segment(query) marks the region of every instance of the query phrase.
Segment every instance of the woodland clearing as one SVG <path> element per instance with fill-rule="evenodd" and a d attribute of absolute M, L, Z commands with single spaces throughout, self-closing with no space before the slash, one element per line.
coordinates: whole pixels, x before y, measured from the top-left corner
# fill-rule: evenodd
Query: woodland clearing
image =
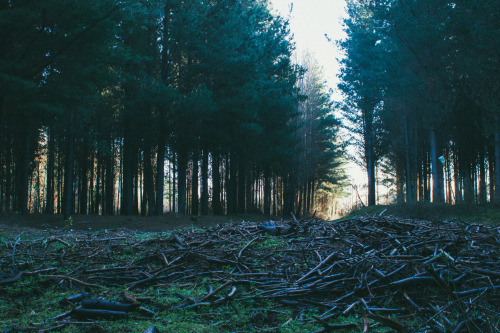
<path fill-rule="evenodd" d="M 204 227 L 193 225 L 162 231 L 140 231 L 123 228 L 94 230 L 58 229 L 40 229 L 2 224 L 1 229 L 0 309 L 4 315 L 0 322 L 0 330 L 5 332 L 62 331 L 142 332 L 154 326 L 161 332 L 240 332 L 244 331 L 325 332 L 341 329 L 348 331 L 464 331 L 493 332 L 499 329 L 500 297 L 499 227 L 458 221 L 425 221 L 373 215 L 332 222 L 313 219 L 226 223 Z"/>

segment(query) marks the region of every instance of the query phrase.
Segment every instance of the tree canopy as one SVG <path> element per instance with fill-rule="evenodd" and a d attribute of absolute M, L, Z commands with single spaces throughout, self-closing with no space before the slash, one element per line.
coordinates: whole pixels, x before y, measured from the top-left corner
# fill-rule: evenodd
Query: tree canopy
<path fill-rule="evenodd" d="M 163 1 L 65 1 L 42 0 L 38 1 L 0 1 L 0 126 L 0 202 L 2 211 L 61 213 L 67 218 L 74 214 L 131 214 L 158 215 L 166 211 L 197 215 L 262 211 L 267 214 L 312 213 L 321 188 L 340 185 L 342 146 L 337 137 L 338 124 L 327 94 L 316 76 L 305 88 L 301 86 L 308 69 L 292 63 L 293 42 L 286 19 L 271 14 L 268 2 L 263 0 Z"/>
<path fill-rule="evenodd" d="M 375 204 L 375 185 L 374 166 L 387 161 L 396 181 L 396 199 L 401 202 L 426 201 L 456 203 L 477 203 L 498 200 L 500 187 L 500 159 L 498 88 L 499 52 L 500 8 L 494 0 L 468 1 L 400 0 L 394 1 L 348 0 L 349 18 L 344 22 L 348 38 L 340 43 L 345 53 L 340 87 L 346 99 L 342 106 L 350 127 L 358 133 L 369 181 L 369 204 Z"/>

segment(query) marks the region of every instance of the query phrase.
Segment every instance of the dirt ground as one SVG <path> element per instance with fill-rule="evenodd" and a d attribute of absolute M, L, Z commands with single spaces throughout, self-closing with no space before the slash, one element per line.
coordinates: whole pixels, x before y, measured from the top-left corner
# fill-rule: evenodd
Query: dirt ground
<path fill-rule="evenodd" d="M 141 231 L 162 231 L 185 227 L 210 227 L 218 225 L 216 224 L 235 223 L 245 221 L 261 222 L 277 218 L 263 215 L 244 215 L 222 216 L 202 216 L 194 217 L 171 213 L 167 213 L 162 216 L 109 216 L 87 215 L 76 215 L 72 217 L 71 223 L 64 221 L 62 215 L 56 215 L 34 214 L 24 216 L 17 214 L 0 215 L 0 230 L 23 230 L 27 228 L 41 229 L 45 230 L 50 229 L 69 229 L 86 231 L 127 229 Z"/>

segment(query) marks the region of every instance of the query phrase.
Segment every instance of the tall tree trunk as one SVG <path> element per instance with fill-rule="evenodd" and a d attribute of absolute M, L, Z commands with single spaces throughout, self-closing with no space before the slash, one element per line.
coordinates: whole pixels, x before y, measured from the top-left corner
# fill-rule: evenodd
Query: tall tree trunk
<path fill-rule="evenodd" d="M 479 166 L 479 203 L 486 203 L 487 201 L 487 194 L 486 175 L 485 154 L 485 152 L 482 148 L 480 155 Z"/>
<path fill-rule="evenodd" d="M 444 182 L 443 177 L 443 167 L 439 159 L 437 148 L 437 141 L 434 128 L 431 128 L 430 133 L 430 145 L 431 161 L 432 175 L 433 203 L 444 203 L 443 182 Z"/>
<path fill-rule="evenodd" d="M 202 215 L 208 215 L 208 168 L 209 154 L 207 149 L 204 149 L 202 153 L 202 169 L 201 173 L 202 181 L 201 204 L 201 211 Z"/>
<path fill-rule="evenodd" d="M 375 160 L 373 136 L 371 125 L 372 124 L 368 124 L 365 134 L 365 160 L 367 172 L 368 184 L 368 206 L 372 206 L 376 204 L 376 186 L 375 181 L 376 183 L 375 174 Z"/>
<path fill-rule="evenodd" d="M 100 208 L 99 209 L 100 205 L 101 191 L 100 193 L 101 185 L 100 187 L 101 181 L 101 173 L 100 171 L 102 167 L 101 168 L 103 161 L 102 154 L 99 149 L 97 155 L 96 176 L 95 189 L 94 202 L 93 207 L 94 205 L 94 209 L 93 213 L 97 215 L 99 214 Z"/>
<path fill-rule="evenodd" d="M 13 209 L 11 205 L 12 199 L 11 200 L 12 194 L 12 163 L 13 157 L 12 148 L 9 147 L 7 152 L 6 161 L 6 168 L 5 173 L 6 177 L 5 182 L 5 203 L 6 211 L 9 212 Z"/>
<path fill-rule="evenodd" d="M 246 199 L 245 201 L 246 189 L 245 183 L 246 179 L 246 166 L 245 159 L 240 157 L 238 165 L 239 169 L 238 174 L 238 207 L 237 212 L 240 213 L 245 213 L 246 211 L 245 207 Z"/>
<path fill-rule="evenodd" d="M 494 170 L 495 178 L 495 201 L 496 203 L 500 203 L 500 134 L 499 130 L 496 130 L 494 135 L 495 141 L 495 149 L 494 147 L 495 155 L 495 166 Z"/>
<path fill-rule="evenodd" d="M 138 180 L 136 182 L 137 186 L 136 186 L 139 192 L 139 197 L 141 198 L 140 203 L 140 215 L 143 216 L 147 216 L 147 209 L 148 197 L 147 199 L 148 191 L 144 188 L 146 187 L 145 176 L 145 172 L 144 163 L 140 163 L 139 166 L 138 170 L 137 177 Z"/>
<path fill-rule="evenodd" d="M 179 151 L 178 164 L 178 211 L 181 215 L 186 213 L 186 185 L 187 159 L 188 159 L 186 150 Z"/>
<path fill-rule="evenodd" d="M 139 150 L 136 146 L 136 151 L 135 158 L 133 166 L 134 167 L 133 172 L 134 177 L 133 178 L 132 188 L 133 198 L 133 214 L 138 216 L 139 212 L 139 207 L 141 203 L 141 197 L 140 199 L 141 189 L 144 193 L 144 190 L 140 187 L 143 182 L 143 174 L 145 172 L 139 172 L 140 165 L 139 167 L 140 161 Z M 146 209 L 143 210 L 146 211 Z M 147 204 L 147 199 L 146 202 Z"/>
<path fill-rule="evenodd" d="M 133 182 L 134 175 L 134 171 L 133 173 L 136 153 L 135 148 L 128 130 L 125 130 L 124 136 L 123 151 L 123 163 L 122 161 L 123 169 L 122 197 L 121 212 L 122 215 L 133 215 L 134 200 L 133 194 L 134 180 Z M 98 186 L 98 182 L 96 182 L 97 188 Z"/>
<path fill-rule="evenodd" d="M 63 209 L 62 207 L 63 205 L 63 186 L 64 180 L 63 182 L 64 175 L 63 154 L 59 152 L 58 157 L 57 179 L 58 190 L 57 201 L 57 214 L 61 214 Z M 62 150 L 61 143 L 59 143 L 59 151 Z"/>
<path fill-rule="evenodd" d="M 83 156 L 81 156 L 80 171 L 80 183 L 79 204 L 78 211 L 82 214 L 87 214 L 88 190 L 88 173 L 89 165 L 88 148 L 86 144 L 84 144 Z"/>
<path fill-rule="evenodd" d="M 196 149 L 193 155 L 193 161 L 192 184 L 191 197 L 192 195 L 191 206 L 191 214 L 196 217 L 199 213 L 199 163 L 198 158 L 199 160 L 199 155 L 197 150 Z"/>
<path fill-rule="evenodd" d="M 22 215 L 26 215 L 29 211 L 28 203 L 29 201 L 29 191 L 30 167 L 31 145 L 31 137 L 29 128 L 28 124 L 24 138 L 24 146 L 22 152 L 20 160 L 23 162 L 15 166 L 20 168 L 20 172 L 18 173 L 19 177 L 19 181 L 17 181 L 18 186 L 16 190 L 17 194 L 17 200 L 16 204 L 19 210 Z"/>
<path fill-rule="evenodd" d="M 100 169 L 101 174 L 100 179 L 101 177 L 101 196 L 100 198 L 101 200 L 100 204 L 102 208 L 101 210 L 101 214 L 104 215 L 106 214 L 106 165 L 106 159 L 105 156 L 103 162 L 101 165 L 101 171 Z"/>
<path fill-rule="evenodd" d="M 367 165 L 368 187 L 368 206 L 372 206 L 376 204 L 376 189 L 375 184 L 376 186 L 375 169 L 375 162 L 373 158 L 373 152 L 370 152 L 368 157 L 367 158 Z"/>
<path fill-rule="evenodd" d="M 5 201 L 5 180 L 7 176 L 4 171 L 5 163 L 4 156 L 4 152 L 0 149 L 0 199 L 0 213 L 4 213 L 6 212 Z"/>
<path fill-rule="evenodd" d="M 228 154 L 226 161 L 226 188 L 227 200 L 226 198 L 227 206 L 227 214 L 230 215 L 235 213 L 236 203 L 237 199 L 236 195 L 237 188 L 236 177 L 237 171 L 236 164 L 236 158 L 234 153 L 230 153 L 232 154 Z"/>
<path fill-rule="evenodd" d="M 146 145 L 143 156 L 144 160 L 144 190 L 146 195 L 147 205 L 147 215 L 152 216 L 154 213 L 154 205 L 155 201 L 154 194 L 154 186 L 153 173 L 151 159 L 151 145 Z"/>
<path fill-rule="evenodd" d="M 304 186 L 301 186 L 298 195 L 299 193 L 299 202 L 297 206 L 297 213 L 299 216 L 303 216 L 302 211 L 305 209 L 302 207 L 304 192 Z"/>
<path fill-rule="evenodd" d="M 178 167 L 177 169 L 177 164 L 178 158 L 177 154 L 173 153 L 172 164 L 172 197 L 171 201 L 173 206 L 172 212 L 176 212 L 176 205 L 177 191 L 176 193 L 177 183 L 176 178 Z"/>
<path fill-rule="evenodd" d="M 451 167 L 451 158 L 447 158 L 445 162 L 445 166 L 446 174 L 445 172 L 446 178 L 446 194 L 447 194 L 446 198 L 446 202 L 449 204 L 453 204 L 452 193 L 452 186 Z"/>
<path fill-rule="evenodd" d="M 46 199 L 45 214 L 54 214 L 54 169 L 55 141 L 54 137 L 53 130 L 49 130 L 48 135 L 49 136 L 48 141 L 47 163 L 46 178 Z"/>
<path fill-rule="evenodd" d="M 400 204 L 404 203 L 404 190 L 403 173 L 404 173 L 401 166 L 401 163 L 397 162 L 396 171 L 396 203 Z"/>
<path fill-rule="evenodd" d="M 114 168 L 115 170 L 114 163 L 114 151 L 112 141 L 110 138 L 110 150 L 109 155 L 106 156 L 106 160 L 105 191 L 105 202 L 106 206 L 104 211 L 106 215 L 114 215 L 114 191 L 115 175 Z"/>
<path fill-rule="evenodd" d="M 254 179 L 251 171 L 247 172 L 246 173 L 246 212 L 253 212 L 253 187 Z"/>
<path fill-rule="evenodd" d="M 470 205 L 474 203 L 474 196 L 473 175 L 474 173 L 472 169 L 472 165 L 469 164 L 465 167 L 463 176 L 464 188 L 464 201 L 465 203 Z"/>
<path fill-rule="evenodd" d="M 430 169 L 429 164 L 429 155 L 427 151 L 424 155 L 424 201 L 426 202 L 430 202 L 430 197 L 429 174 Z"/>
<path fill-rule="evenodd" d="M 163 215 L 164 207 L 164 189 L 165 167 L 166 141 L 166 139 L 162 137 L 159 142 L 158 147 L 156 169 L 157 180 L 156 185 L 156 215 L 160 216 Z"/>
<path fill-rule="evenodd" d="M 273 195 L 272 214 L 276 216 L 278 215 L 277 212 L 278 191 L 277 181 L 278 177 L 274 175 L 273 180 Z"/>
<path fill-rule="evenodd" d="M 488 153 L 489 183 L 489 193 L 490 195 L 489 200 L 490 202 L 494 202 L 495 196 L 494 189 L 495 191 L 495 161 L 494 146 L 492 145 L 488 145 Z"/>
<path fill-rule="evenodd" d="M 315 201 L 315 191 L 316 189 L 315 184 L 315 180 L 311 181 L 311 207 L 310 212 L 313 209 L 315 209 L 316 202 Z M 313 213 L 314 215 L 314 212 Z"/>
<path fill-rule="evenodd" d="M 461 188 L 461 181 L 462 181 L 460 173 L 460 168 L 459 164 L 458 159 L 455 152 L 454 157 L 454 184 L 455 200 L 455 204 L 460 204 L 463 200 Z"/>
<path fill-rule="evenodd" d="M 308 212 L 307 211 L 307 192 L 308 182 L 306 182 L 302 187 L 302 200 L 303 204 L 302 205 L 302 216 L 307 216 Z"/>
<path fill-rule="evenodd" d="M 212 197 L 212 207 L 214 215 L 223 215 L 223 210 L 221 202 L 221 184 L 220 167 L 219 156 L 217 153 L 213 153 L 212 158 L 212 181 L 213 185 L 212 192 L 213 192 Z"/>
<path fill-rule="evenodd" d="M 305 207 L 304 216 L 309 216 L 311 209 L 311 182 L 309 181 L 307 181 L 306 188 L 306 196 Z"/>
<path fill-rule="evenodd" d="M 294 204 L 295 196 L 295 178 L 291 173 L 284 177 L 283 189 L 284 195 L 283 199 L 284 203 L 283 215 L 288 215 L 294 212 L 295 208 Z"/>
<path fill-rule="evenodd" d="M 63 216 L 65 220 L 70 218 L 72 212 L 73 200 L 73 185 L 74 163 L 74 137 L 73 130 L 74 114 L 71 114 L 70 124 L 69 128 L 66 159 L 65 161 L 64 184 L 64 193 Z"/>
<path fill-rule="evenodd" d="M 266 215 L 270 215 L 271 199 L 271 174 L 270 170 L 268 166 L 265 166 L 264 171 L 264 214 Z"/>
<path fill-rule="evenodd" d="M 90 159 L 90 167 L 89 188 L 89 201 L 88 208 L 89 214 L 93 214 L 94 210 L 94 188 L 95 168 L 95 151 L 93 151 L 91 156 Z"/>
<path fill-rule="evenodd" d="M 406 193 L 407 203 L 414 204 L 413 195 L 414 192 L 412 178 L 411 161 L 410 152 L 409 135 L 407 119 L 406 115 L 404 115 L 404 125 L 405 147 L 405 151 L 406 173 Z"/>

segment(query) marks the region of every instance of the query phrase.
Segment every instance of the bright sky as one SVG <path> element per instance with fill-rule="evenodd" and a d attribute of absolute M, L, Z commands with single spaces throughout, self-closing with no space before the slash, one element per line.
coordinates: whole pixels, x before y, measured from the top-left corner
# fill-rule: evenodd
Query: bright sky
<path fill-rule="evenodd" d="M 338 39 L 344 38 L 345 34 L 342 30 L 342 18 L 346 16 L 344 0 L 270 0 L 274 9 L 283 17 L 287 18 L 290 16 L 290 25 L 296 44 L 296 48 L 299 55 L 305 51 L 311 52 L 324 69 L 323 74 L 325 80 L 327 80 L 329 87 L 335 88 L 338 82 L 339 64 L 337 60 L 339 53 L 334 41 Z M 330 43 L 325 36 L 325 33 L 332 40 Z M 290 14 L 291 6 L 292 10 Z"/>

